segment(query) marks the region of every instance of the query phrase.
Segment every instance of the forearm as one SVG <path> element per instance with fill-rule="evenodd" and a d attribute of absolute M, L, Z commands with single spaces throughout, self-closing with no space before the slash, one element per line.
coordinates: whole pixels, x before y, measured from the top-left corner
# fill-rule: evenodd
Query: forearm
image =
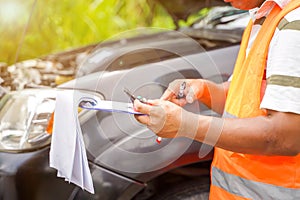
<path fill-rule="evenodd" d="M 225 149 L 230 151 L 248 154 L 271 155 L 297 155 L 300 151 L 300 114 L 267 110 L 267 115 L 250 118 L 238 118 L 234 119 L 226 118 L 220 118 L 200 115 L 186 111 L 179 106 L 169 101 L 161 100 L 153 100 L 148 102 L 152 105 L 140 103 L 137 99 L 134 104 L 137 111 L 146 115 L 137 115 L 135 119 L 144 124 L 159 136 L 167 138 L 182 137 L 187 137 L 211 145 Z"/>
<path fill-rule="evenodd" d="M 229 82 L 225 82 L 221 84 L 217 84 L 210 81 L 205 80 L 203 83 L 204 84 L 203 89 L 203 93 L 200 93 L 197 97 L 198 100 L 202 102 L 211 109 L 216 112 L 220 114 L 222 114 L 224 109 L 227 93 L 229 86 Z"/>
<path fill-rule="evenodd" d="M 299 139 L 297 135 L 299 135 L 299 120 L 297 119 L 291 122 L 294 124 L 294 128 L 286 129 L 284 124 L 280 123 L 280 118 L 275 116 L 262 116 L 253 118 L 237 119 L 226 119 L 195 115 L 198 119 L 198 127 L 195 135 L 190 133 L 186 136 L 211 145 L 235 152 L 250 154 L 269 155 L 295 155 L 300 151 L 299 146 Z"/>

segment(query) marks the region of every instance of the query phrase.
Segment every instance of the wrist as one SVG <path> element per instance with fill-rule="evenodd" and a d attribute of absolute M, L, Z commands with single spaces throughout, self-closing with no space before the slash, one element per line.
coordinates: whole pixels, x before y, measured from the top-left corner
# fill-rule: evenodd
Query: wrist
<path fill-rule="evenodd" d="M 193 139 L 196 137 L 198 129 L 199 121 L 199 116 L 196 114 L 189 112 L 185 110 L 183 110 L 182 113 L 182 118 L 180 126 L 178 131 L 178 135 L 183 137 L 187 137 Z"/>
<path fill-rule="evenodd" d="M 223 131 L 225 121 L 223 118 L 208 116 L 199 115 L 199 123 L 196 137 L 195 139 L 200 142 L 202 142 L 209 145 L 214 146 L 216 145 Z"/>
<path fill-rule="evenodd" d="M 198 90 L 196 96 L 197 99 L 202 102 L 206 104 L 206 105 L 210 105 L 211 99 L 210 93 L 209 90 L 209 86 L 211 83 L 210 81 L 206 80 L 200 79 L 200 83 L 196 84 L 198 85 Z"/>
<path fill-rule="evenodd" d="M 198 94 L 198 99 L 203 99 L 208 97 L 209 96 L 208 87 L 210 86 L 207 86 L 211 83 L 207 80 L 201 80 L 200 86 L 201 90 Z"/>

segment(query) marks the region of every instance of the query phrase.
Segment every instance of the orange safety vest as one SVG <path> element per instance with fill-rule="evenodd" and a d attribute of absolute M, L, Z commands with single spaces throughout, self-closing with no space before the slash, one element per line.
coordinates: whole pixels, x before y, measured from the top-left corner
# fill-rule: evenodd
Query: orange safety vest
<path fill-rule="evenodd" d="M 300 154 L 297 156 L 265 156 L 237 153 L 218 148 L 215 148 L 215 153 L 211 171 L 211 184 L 210 199 L 222 200 L 239 199 L 278 199 L 283 200 L 292 199 L 300 199 Z M 270 42 L 278 24 L 285 15 L 289 12 L 300 6 L 300 0 L 292 0 L 288 5 L 281 9 L 276 5 L 272 10 L 265 20 L 249 53 L 246 59 L 246 50 L 252 26 L 252 19 L 249 23 L 244 33 L 239 54 L 237 60 L 229 90 L 225 106 L 224 117 L 239 118 L 245 118 L 265 115 L 266 111 L 260 108 L 260 96 L 262 81 Z"/>

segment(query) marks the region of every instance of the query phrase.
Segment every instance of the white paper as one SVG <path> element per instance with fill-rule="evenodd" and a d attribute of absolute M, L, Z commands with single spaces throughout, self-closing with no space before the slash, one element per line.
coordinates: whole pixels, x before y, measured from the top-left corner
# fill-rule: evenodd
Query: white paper
<path fill-rule="evenodd" d="M 134 114 L 141 114 L 133 110 L 133 105 L 129 103 L 106 101 L 102 100 L 98 97 L 90 94 L 72 90 L 57 90 L 56 103 L 54 118 L 54 123 L 51 146 L 50 153 L 50 166 L 58 170 L 57 176 L 63 178 L 67 181 L 75 184 L 91 193 L 94 193 L 93 183 L 91 173 L 89 168 L 86 154 L 86 150 L 78 117 L 78 106 L 86 109 L 101 110 L 111 112 L 122 112 Z"/>
<path fill-rule="evenodd" d="M 69 90 L 58 90 L 56 98 L 56 104 L 54 116 L 54 123 L 51 146 L 50 153 L 50 167 L 56 168 L 58 172 L 57 176 L 60 177 L 65 178 L 66 181 L 71 182 L 77 185 L 91 193 L 94 193 L 94 189 L 93 185 L 92 178 L 88 164 L 85 147 L 79 122 L 78 117 L 78 107 L 79 101 L 83 93 L 79 93 L 75 91 Z"/>

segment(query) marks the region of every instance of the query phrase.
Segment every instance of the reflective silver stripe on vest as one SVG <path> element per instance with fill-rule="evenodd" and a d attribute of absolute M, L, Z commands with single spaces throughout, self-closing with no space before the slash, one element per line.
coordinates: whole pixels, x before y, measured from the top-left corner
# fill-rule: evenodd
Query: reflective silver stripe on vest
<path fill-rule="evenodd" d="M 291 200 L 300 199 L 300 189 L 296 189 L 288 188 L 283 187 L 269 184 L 253 181 L 239 177 L 240 176 L 233 175 L 222 171 L 216 167 L 212 167 L 212 185 L 219 187 L 223 189 L 232 194 L 246 198 L 252 199 L 275 200 L 273 199 L 284 200 Z M 280 176 L 278 173 L 274 176 Z"/>
<path fill-rule="evenodd" d="M 225 111 L 224 110 L 222 117 L 223 118 L 237 118 L 237 117 Z"/>

